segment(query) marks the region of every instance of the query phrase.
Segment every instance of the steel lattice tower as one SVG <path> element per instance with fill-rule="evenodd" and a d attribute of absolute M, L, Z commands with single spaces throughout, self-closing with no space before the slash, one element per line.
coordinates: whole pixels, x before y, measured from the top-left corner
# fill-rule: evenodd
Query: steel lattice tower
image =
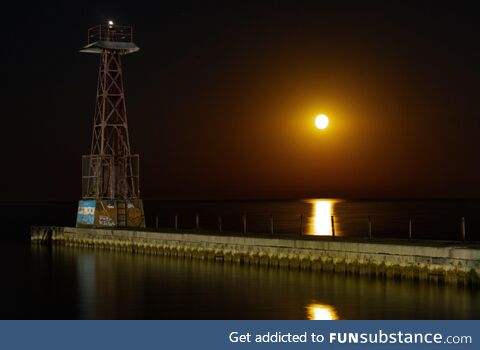
<path fill-rule="evenodd" d="M 77 225 L 110 226 L 144 226 L 143 206 L 139 196 L 139 155 L 131 154 L 130 147 L 121 60 L 122 55 L 133 53 L 140 49 L 133 43 L 133 35 L 132 28 L 128 26 L 118 26 L 109 21 L 108 25 L 98 25 L 88 30 L 88 44 L 80 52 L 100 54 L 100 64 L 98 78 L 91 151 L 90 155 L 83 156 L 82 163 L 82 193 L 83 201 L 80 202 L 77 220 Z"/>

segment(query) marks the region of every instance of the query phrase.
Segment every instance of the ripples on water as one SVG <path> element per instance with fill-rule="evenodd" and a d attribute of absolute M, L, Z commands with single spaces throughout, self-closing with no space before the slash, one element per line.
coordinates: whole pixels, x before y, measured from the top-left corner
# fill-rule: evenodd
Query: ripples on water
<path fill-rule="evenodd" d="M 135 255 L 128 253 L 93 250 L 82 248 L 54 247 L 50 250 L 45 247 L 32 246 L 30 274 L 26 277 L 32 293 L 19 293 L 30 302 L 19 303 L 13 312 L 26 318 L 109 319 L 471 319 L 480 317 L 480 292 L 466 288 L 391 281 L 385 281 L 326 273 L 256 267 L 159 256 Z"/>

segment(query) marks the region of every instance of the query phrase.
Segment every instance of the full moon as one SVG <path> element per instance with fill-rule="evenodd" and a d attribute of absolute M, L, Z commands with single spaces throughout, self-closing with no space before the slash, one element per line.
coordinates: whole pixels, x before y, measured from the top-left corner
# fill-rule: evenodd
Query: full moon
<path fill-rule="evenodd" d="M 328 126 L 329 122 L 329 120 L 327 116 L 323 114 L 321 114 L 317 116 L 315 120 L 315 126 L 319 129 L 324 129 Z"/>

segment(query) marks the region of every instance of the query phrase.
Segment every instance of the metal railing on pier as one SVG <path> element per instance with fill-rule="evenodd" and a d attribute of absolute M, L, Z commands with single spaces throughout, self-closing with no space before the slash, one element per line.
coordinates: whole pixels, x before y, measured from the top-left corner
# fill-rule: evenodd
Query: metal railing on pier
<path fill-rule="evenodd" d="M 466 217 L 448 218 L 441 216 L 381 216 L 337 216 L 331 215 L 320 218 L 316 216 L 284 214 L 276 216 L 272 214 L 249 214 L 203 215 L 197 212 L 193 214 L 177 213 L 170 215 L 155 215 L 154 223 L 148 227 L 158 230 L 165 230 L 183 232 L 207 232 L 272 235 L 279 236 L 293 235 L 309 237 L 338 238 L 391 239 L 420 240 L 444 240 L 464 242 L 475 242 L 480 240 L 473 233 L 468 231 L 468 221 Z M 442 231 L 437 230 L 438 226 L 442 226 Z"/>

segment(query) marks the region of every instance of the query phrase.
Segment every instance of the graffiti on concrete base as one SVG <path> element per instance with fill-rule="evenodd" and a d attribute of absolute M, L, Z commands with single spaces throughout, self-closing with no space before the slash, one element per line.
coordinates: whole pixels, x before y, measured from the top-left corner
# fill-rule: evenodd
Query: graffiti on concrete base
<path fill-rule="evenodd" d="M 109 216 L 99 215 L 99 225 L 104 226 L 115 226 L 115 222 Z"/>
<path fill-rule="evenodd" d="M 94 222 L 95 213 L 96 201 L 92 200 L 80 200 L 79 203 L 77 215 L 77 221 L 79 224 L 92 225 Z"/>

